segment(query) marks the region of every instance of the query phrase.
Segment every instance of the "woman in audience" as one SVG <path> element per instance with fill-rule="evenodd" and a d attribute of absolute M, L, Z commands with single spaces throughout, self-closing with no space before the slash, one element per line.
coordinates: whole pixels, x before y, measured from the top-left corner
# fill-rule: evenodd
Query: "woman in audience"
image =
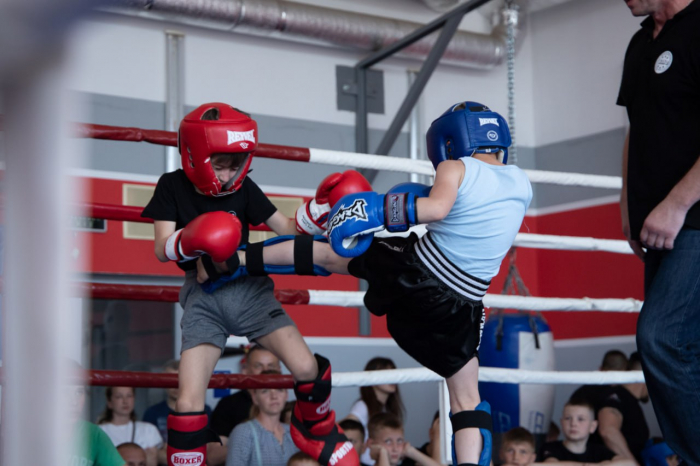
<path fill-rule="evenodd" d="M 289 425 L 280 422 L 280 415 L 284 409 L 287 401 L 287 389 L 256 389 L 250 391 L 253 403 L 252 417 L 250 421 L 237 425 L 229 436 L 226 466 L 286 466 L 287 462 L 292 455 L 298 451 L 291 438 Z M 269 370 L 261 374 L 280 374 L 279 371 Z"/>
<path fill-rule="evenodd" d="M 374 386 L 366 386 L 360 388 L 360 399 L 354 403 L 347 418 L 356 420 L 362 424 L 366 432 L 365 441 L 367 440 L 367 425 L 370 418 L 374 415 L 383 412 L 389 412 L 397 416 L 401 422 L 403 422 L 404 408 L 400 395 L 399 389 L 396 384 L 383 384 Z M 375 357 L 368 362 L 365 367 L 365 371 L 396 369 L 396 365 L 391 359 L 382 357 Z M 373 460 L 370 457 L 367 449 L 361 459 L 361 463 L 373 464 Z"/>
<path fill-rule="evenodd" d="M 137 421 L 134 411 L 134 389 L 130 387 L 108 387 L 105 392 L 107 405 L 97 422 L 99 426 L 110 438 L 115 446 L 128 442 L 135 443 L 145 450 L 147 459 L 147 466 L 157 466 L 157 451 L 164 443 L 158 430 L 153 424 Z"/>

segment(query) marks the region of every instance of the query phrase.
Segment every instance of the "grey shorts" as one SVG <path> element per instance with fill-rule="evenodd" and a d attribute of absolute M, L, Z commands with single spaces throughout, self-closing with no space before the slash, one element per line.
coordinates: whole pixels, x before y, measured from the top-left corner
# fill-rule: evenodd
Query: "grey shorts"
<path fill-rule="evenodd" d="M 185 312 L 181 320 L 182 338 L 182 351 L 207 343 L 217 346 L 223 351 L 229 335 L 246 336 L 251 342 L 280 328 L 295 325 L 292 319 L 286 314 L 281 304 L 274 296 L 274 282 L 268 277 L 242 277 L 228 283 L 211 294 L 204 292 L 196 280 L 196 271 L 188 271 L 179 295 L 179 301 Z"/>

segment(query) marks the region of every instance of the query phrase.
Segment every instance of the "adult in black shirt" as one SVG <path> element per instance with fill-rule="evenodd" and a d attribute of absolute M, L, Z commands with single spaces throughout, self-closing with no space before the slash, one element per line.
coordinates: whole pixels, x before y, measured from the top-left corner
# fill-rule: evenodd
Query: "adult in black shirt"
<path fill-rule="evenodd" d="M 623 230 L 636 254 L 645 261 L 645 302 L 638 321 L 637 342 L 642 359 L 645 377 L 663 435 L 671 448 L 690 464 L 700 464 L 700 450 L 697 446 L 697 427 L 700 423 L 700 287 L 700 161 L 700 0 L 627 0 L 627 5 L 634 16 L 648 16 L 630 42 L 625 58 L 621 87 L 617 103 L 626 107 L 631 127 L 623 150 L 623 185 L 621 204 Z"/>
<path fill-rule="evenodd" d="M 598 432 L 605 446 L 614 453 L 624 458 L 634 458 L 641 465 L 641 453 L 650 433 L 639 401 L 648 401 L 648 392 L 645 383 L 632 383 L 627 384 L 612 386 L 603 398 L 597 413 L 598 417 Z M 633 353 L 630 357 L 629 370 L 641 370 L 638 353 Z"/>

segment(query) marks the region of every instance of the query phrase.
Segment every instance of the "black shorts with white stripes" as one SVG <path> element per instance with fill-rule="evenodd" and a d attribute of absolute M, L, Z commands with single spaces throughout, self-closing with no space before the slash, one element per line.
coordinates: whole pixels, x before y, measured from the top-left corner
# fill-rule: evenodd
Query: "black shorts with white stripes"
<path fill-rule="evenodd" d="M 428 250 L 423 242 L 429 240 L 428 235 L 419 241 L 415 233 L 407 237 L 375 238 L 367 252 L 349 262 L 349 271 L 353 276 L 367 280 L 369 287 L 364 299 L 365 305 L 375 315 L 386 315 L 388 330 L 399 346 L 422 365 L 447 378 L 453 375 L 478 353 L 484 319 L 483 305 L 479 297 L 470 298 L 467 293 L 483 296 L 490 283 L 458 271 L 444 256 L 439 258 L 431 257 L 435 252 L 434 245 Z"/>

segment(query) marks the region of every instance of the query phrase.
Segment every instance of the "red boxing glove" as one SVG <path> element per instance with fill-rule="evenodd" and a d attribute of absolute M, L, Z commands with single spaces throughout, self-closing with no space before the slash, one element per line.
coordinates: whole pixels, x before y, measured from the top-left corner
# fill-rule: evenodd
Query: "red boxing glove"
<path fill-rule="evenodd" d="M 360 192 L 371 191 L 372 189 L 370 183 L 358 172 L 353 170 L 349 170 L 342 173 L 334 173 L 325 178 L 318 187 L 315 198 L 300 206 L 296 214 L 296 225 L 299 232 L 311 235 L 320 235 L 325 233 L 329 211 L 341 197 L 347 194 Z"/>
<path fill-rule="evenodd" d="M 242 226 L 237 217 L 229 213 L 221 211 L 203 213 L 190 222 L 186 227 L 175 232 L 167 239 L 165 247 L 165 256 L 174 261 L 184 261 L 193 259 L 204 254 L 210 255 L 215 262 L 223 262 L 235 253 L 240 243 Z"/>

